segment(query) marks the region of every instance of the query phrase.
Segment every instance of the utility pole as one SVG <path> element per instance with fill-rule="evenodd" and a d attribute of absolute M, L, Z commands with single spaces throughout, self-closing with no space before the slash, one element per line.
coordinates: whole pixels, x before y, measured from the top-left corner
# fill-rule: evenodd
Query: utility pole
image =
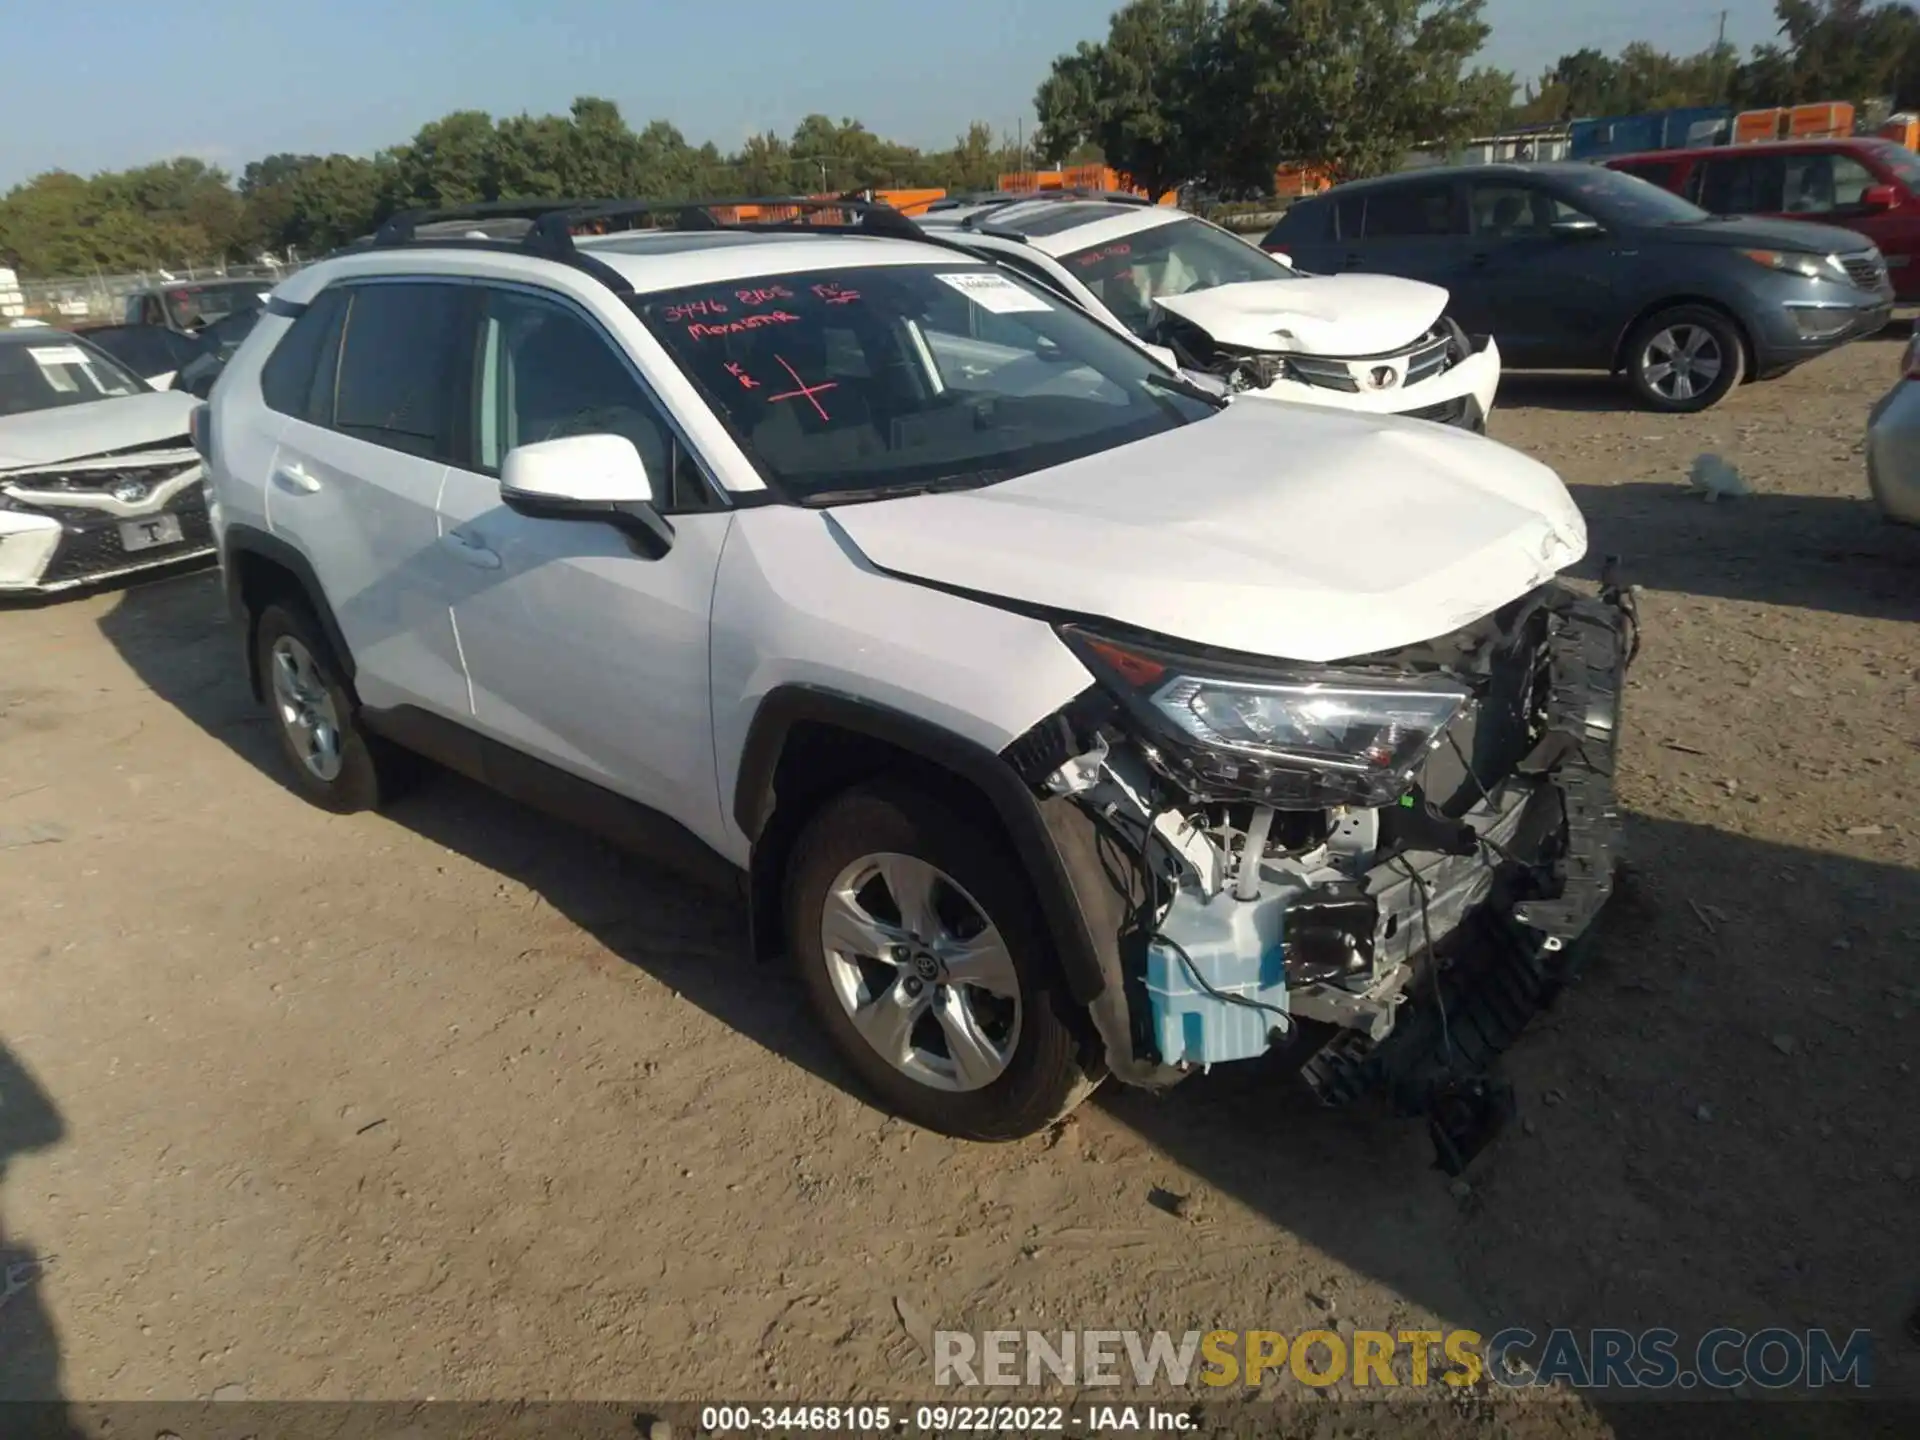
<path fill-rule="evenodd" d="M 1729 99 L 1731 75 L 1725 51 L 1726 41 L 1726 30 L 1729 12 L 1724 8 L 1719 12 L 1718 32 L 1715 49 L 1715 66 L 1718 73 L 1717 99 L 1724 103 Z"/>

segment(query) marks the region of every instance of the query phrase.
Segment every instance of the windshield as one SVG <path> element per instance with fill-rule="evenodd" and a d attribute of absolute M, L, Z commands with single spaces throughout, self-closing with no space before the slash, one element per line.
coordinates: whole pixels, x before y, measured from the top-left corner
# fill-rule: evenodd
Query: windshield
<path fill-rule="evenodd" d="M 248 282 L 215 286 L 174 288 L 163 292 L 172 324 L 177 328 L 187 329 L 206 324 L 235 313 L 256 310 L 262 306 L 271 287 L 269 282 Z"/>
<path fill-rule="evenodd" d="M 1130 330 L 1144 337 L 1148 334 L 1152 302 L 1159 298 L 1238 283 L 1299 278 L 1299 273 L 1240 238 L 1194 218 L 1185 218 L 1061 256 L 1062 263 Z"/>
<path fill-rule="evenodd" d="M 1601 222 L 1632 225 L 1691 224 L 1713 219 L 1709 212 L 1647 180 L 1594 165 L 1585 174 L 1556 176 L 1559 192 L 1567 202 Z"/>
<path fill-rule="evenodd" d="M 144 392 L 149 387 L 101 351 L 70 336 L 54 337 L 57 332 L 45 332 L 30 340 L 0 336 L 0 418 Z"/>
<path fill-rule="evenodd" d="M 1016 278 L 993 269 L 897 265 L 756 277 L 639 297 L 632 303 L 646 324 L 694 383 L 771 486 L 795 502 L 835 503 L 915 490 L 986 485 L 1104 451 L 1209 416 L 1217 405 L 1178 391 L 1184 383 L 1100 323 Z"/>
<path fill-rule="evenodd" d="M 1871 143 L 1872 154 L 1891 170 L 1899 180 L 1911 190 L 1920 190 L 1920 156 L 1893 141 L 1880 140 Z"/>
<path fill-rule="evenodd" d="M 199 335 L 201 339 L 216 347 L 221 360 L 230 359 L 257 323 L 262 313 L 262 308 L 256 305 L 232 312 L 206 325 Z"/>

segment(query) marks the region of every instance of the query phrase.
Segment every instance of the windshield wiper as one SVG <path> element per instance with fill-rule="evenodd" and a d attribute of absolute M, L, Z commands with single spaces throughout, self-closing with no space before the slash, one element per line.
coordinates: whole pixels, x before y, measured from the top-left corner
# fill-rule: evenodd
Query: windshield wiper
<path fill-rule="evenodd" d="M 1225 408 L 1229 398 L 1198 385 L 1182 376 L 1150 370 L 1142 379 L 1142 383 L 1196 400 L 1218 409 Z"/>
<path fill-rule="evenodd" d="M 800 504 L 810 507 L 880 500 L 980 488 L 1007 477 L 1006 470 L 983 470 L 938 477 L 930 480 L 864 487 L 851 487 L 814 492 L 800 497 Z"/>

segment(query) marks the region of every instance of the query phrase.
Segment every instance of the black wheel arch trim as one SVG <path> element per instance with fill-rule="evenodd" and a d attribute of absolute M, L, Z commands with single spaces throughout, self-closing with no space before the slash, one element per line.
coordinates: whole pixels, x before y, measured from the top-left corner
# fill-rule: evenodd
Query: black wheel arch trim
<path fill-rule="evenodd" d="M 776 687 L 760 701 L 743 750 L 732 803 L 735 821 L 756 849 L 776 808 L 775 778 L 791 732 L 799 724 L 819 724 L 875 739 L 944 770 L 975 789 L 1002 824 L 1017 859 L 1029 877 L 1070 994 L 1081 1004 L 1092 1004 L 1109 986 L 1101 959 L 1060 852 L 1042 814 L 1040 802 L 1001 755 L 921 717 L 825 687 L 798 684 Z M 755 885 L 778 881 L 754 868 Z"/>
<path fill-rule="evenodd" d="M 254 556 L 290 574 L 301 590 L 304 601 L 321 626 L 344 678 L 351 685 L 355 675 L 355 661 L 309 559 L 289 542 L 248 524 L 229 524 L 222 542 L 223 577 L 230 614 L 243 626 L 250 678 L 257 699 L 262 694 L 253 651 L 253 635 L 258 616 L 253 614 L 245 596 L 243 556 Z"/>

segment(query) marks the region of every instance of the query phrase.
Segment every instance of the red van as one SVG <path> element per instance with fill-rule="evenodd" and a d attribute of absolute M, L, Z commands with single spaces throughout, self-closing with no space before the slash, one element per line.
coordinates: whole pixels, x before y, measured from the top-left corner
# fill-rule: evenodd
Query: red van
<path fill-rule="evenodd" d="M 1884 256 L 1899 300 L 1920 300 L 1920 156 L 1892 141 L 1878 138 L 1804 140 L 1643 153 L 1609 158 L 1602 163 L 1677 193 L 1716 214 L 1764 215 L 1850 228 L 1874 241 Z"/>

